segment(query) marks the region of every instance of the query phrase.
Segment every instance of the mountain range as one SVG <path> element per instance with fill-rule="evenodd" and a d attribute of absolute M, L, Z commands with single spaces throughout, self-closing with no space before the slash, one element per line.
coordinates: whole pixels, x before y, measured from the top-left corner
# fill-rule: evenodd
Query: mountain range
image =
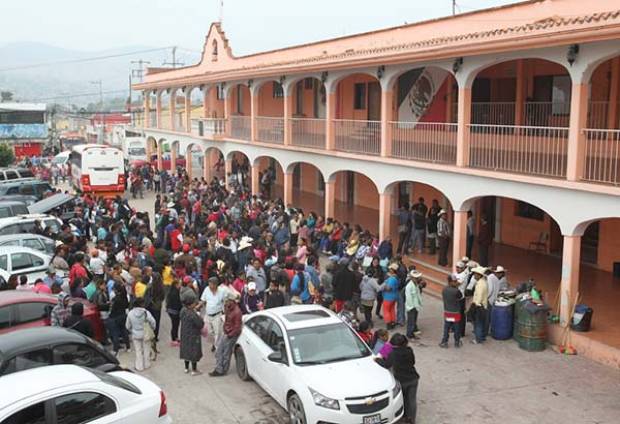
<path fill-rule="evenodd" d="M 48 103 L 73 104 L 80 107 L 99 101 L 99 79 L 103 92 L 113 92 L 104 95 L 104 99 L 128 97 L 129 77 L 132 69 L 138 69 L 140 65 L 130 62 L 141 60 L 150 62 L 149 66 L 160 67 L 165 61 L 172 62 L 172 48 L 158 48 L 153 46 L 133 45 L 120 48 L 96 51 L 84 51 L 67 49 L 36 42 L 19 42 L 0 46 L 0 91 L 11 91 L 15 100 Z M 201 53 L 178 49 L 175 60 L 189 65 L 198 62 Z M 87 60 L 95 57 L 103 59 L 95 60 Z M 69 61 L 73 63 L 57 63 Z M 81 95 L 90 93 L 93 95 Z"/>

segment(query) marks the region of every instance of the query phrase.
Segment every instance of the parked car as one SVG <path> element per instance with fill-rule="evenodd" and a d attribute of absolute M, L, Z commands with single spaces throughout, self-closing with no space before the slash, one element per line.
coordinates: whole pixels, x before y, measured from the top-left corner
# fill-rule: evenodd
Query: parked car
<path fill-rule="evenodd" d="M 16 216 L 22 214 L 28 214 L 29 212 L 27 206 L 23 202 L 15 201 L 0 201 L 0 218 L 4 218 Z"/>
<path fill-rule="evenodd" d="M 23 234 L 0 235 L 0 247 L 5 246 L 19 246 L 34 249 L 49 255 L 53 255 L 57 243 L 52 239 L 41 235 L 29 233 L 21 233 Z"/>
<path fill-rule="evenodd" d="M 76 331 L 64 328 L 54 327 L 47 328 L 39 327 L 15 331 L 0 337 L 0 376 L 6 375 L 24 370 L 48 365 L 71 364 L 97 369 L 106 372 L 123 370 L 115 356 L 110 353 L 99 344 L 88 337 Z"/>
<path fill-rule="evenodd" d="M 52 234 L 56 234 L 59 233 L 63 222 L 56 217 L 50 215 L 40 214 L 29 214 L 27 215 L 21 215 L 14 217 L 0 219 L 0 235 L 27 233 L 32 233 L 35 228 L 35 223 L 38 219 L 46 228 L 50 228 Z"/>
<path fill-rule="evenodd" d="M 0 196 L 11 195 L 30 195 L 35 196 L 39 201 L 44 197 L 46 193 L 54 192 L 54 190 L 48 182 L 33 179 L 28 179 L 24 180 L 20 180 L 7 182 L 0 184 Z"/>
<path fill-rule="evenodd" d="M 11 275 L 27 275 L 30 284 L 33 284 L 36 279 L 45 277 L 51 260 L 51 256 L 31 248 L 18 246 L 3 246 L 0 250 L 0 268 L 6 271 Z"/>
<path fill-rule="evenodd" d="M 1 195 L 0 197 L 0 201 L 15 201 L 20 202 L 26 205 L 27 206 L 29 206 L 39 201 L 38 200 L 37 197 L 30 195 L 25 195 L 16 194 L 12 195 Z"/>
<path fill-rule="evenodd" d="M 300 423 L 326 422 L 344 424 L 363 424 L 396 423 L 404 413 L 402 390 L 390 372 L 375 362 L 372 352 L 365 343 L 351 328 L 328 309 L 315 305 L 295 305 L 264 310 L 244 317 L 244 326 L 235 348 L 235 355 L 237 374 L 243 380 L 253 379 L 275 400 L 289 412 L 291 422 Z"/>
<path fill-rule="evenodd" d="M 67 221 L 75 217 L 75 201 L 74 203 L 75 196 L 64 193 L 57 193 L 41 200 L 27 207 L 30 214 L 41 214 L 50 213 L 50 211 L 57 211 L 53 214 Z"/>
<path fill-rule="evenodd" d="M 165 394 L 158 386 L 146 378 L 126 371 L 107 373 L 74 365 L 54 365 L 27 370 L 0 378 L 0 390 L 3 394 L 0 400 L 0 421 L 4 424 L 55 424 L 59 423 L 76 424 L 88 423 L 99 424 L 168 424 L 173 422 L 168 414 Z"/>
<path fill-rule="evenodd" d="M 5 291 L 0 291 L 0 335 L 28 328 L 50 326 L 50 315 L 52 308 L 58 304 L 57 295 L 39 294 L 29 291 L 7 290 Z M 72 298 L 69 303 L 69 307 L 74 303 L 79 302 L 84 305 L 84 317 L 90 321 L 93 326 L 95 339 L 102 342 L 104 338 L 104 330 L 100 315 L 95 305 L 83 299 Z"/>
<path fill-rule="evenodd" d="M 31 179 L 35 177 L 33 173 L 30 169 L 24 168 L 0 168 L 0 182 L 5 181 L 24 179 L 31 178 Z"/>

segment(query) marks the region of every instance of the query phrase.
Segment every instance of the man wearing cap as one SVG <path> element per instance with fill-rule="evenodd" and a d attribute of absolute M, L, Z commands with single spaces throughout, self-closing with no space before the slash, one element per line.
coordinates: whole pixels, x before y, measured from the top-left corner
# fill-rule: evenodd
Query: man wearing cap
<path fill-rule="evenodd" d="M 411 270 L 408 276 L 408 281 L 405 287 L 405 306 L 407 318 L 407 327 L 406 336 L 409 338 L 416 338 L 420 333 L 417 324 L 418 315 L 422 306 L 422 300 L 420 290 L 418 285 L 423 274 L 416 270 Z"/>
<path fill-rule="evenodd" d="M 479 266 L 472 270 L 472 272 L 477 279 L 474 291 L 472 302 L 474 325 L 474 330 L 475 338 L 470 343 L 477 344 L 482 344 L 486 339 L 485 326 L 486 326 L 488 306 L 488 284 L 485 276 L 487 269 L 483 267 Z"/>
<path fill-rule="evenodd" d="M 208 374 L 213 377 L 217 377 L 225 375 L 228 371 L 230 365 L 230 361 L 234 348 L 236 342 L 242 330 L 242 314 L 237 302 L 237 295 L 228 291 L 225 298 L 225 304 L 224 309 L 225 319 L 223 328 L 224 334 L 221 338 L 216 351 L 216 368 Z"/>
<path fill-rule="evenodd" d="M 439 249 L 438 264 L 442 266 L 448 266 L 448 249 L 451 236 L 451 231 L 450 226 L 447 220 L 447 213 L 443 208 L 439 213 L 439 219 L 437 225 L 437 234 L 439 245 Z"/>
<path fill-rule="evenodd" d="M 221 316 L 223 312 L 224 302 L 224 297 L 228 291 L 224 287 L 220 286 L 218 277 L 213 276 L 208 279 L 208 286 L 203 292 L 200 299 L 202 303 L 206 306 L 205 311 L 205 317 L 208 327 L 209 333 L 213 335 L 213 343 L 211 351 L 214 352 L 222 336 L 223 322 L 222 324 Z"/>

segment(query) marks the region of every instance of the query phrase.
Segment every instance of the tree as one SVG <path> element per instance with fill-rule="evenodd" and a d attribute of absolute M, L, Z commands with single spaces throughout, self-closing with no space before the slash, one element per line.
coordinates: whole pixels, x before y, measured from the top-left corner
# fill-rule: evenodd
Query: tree
<path fill-rule="evenodd" d="M 0 167 L 7 167 L 13 164 L 15 158 L 13 150 L 9 144 L 5 143 L 1 143 L 0 146 Z"/>
<path fill-rule="evenodd" d="M 13 101 L 13 93 L 9 91 L 1 91 L 0 94 L 0 102 L 9 102 Z"/>

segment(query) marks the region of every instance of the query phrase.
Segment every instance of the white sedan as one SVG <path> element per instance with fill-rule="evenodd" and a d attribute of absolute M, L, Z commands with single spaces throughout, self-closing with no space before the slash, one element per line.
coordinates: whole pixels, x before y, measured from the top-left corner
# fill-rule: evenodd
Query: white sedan
<path fill-rule="evenodd" d="M 345 424 L 375 424 L 394 423 L 403 416 L 403 399 L 400 387 L 390 372 L 376 363 L 371 351 L 353 330 L 332 312 L 320 306 L 310 305 L 296 305 L 265 310 L 244 317 L 244 327 L 235 349 L 237 373 L 242 380 L 253 379 L 289 413 L 290 423 L 301 424 L 323 422 Z"/>
<path fill-rule="evenodd" d="M 0 269 L 4 270 L 10 275 L 26 275 L 28 278 L 28 282 L 31 286 L 38 278 L 44 278 L 50 263 L 51 257 L 45 253 L 31 248 L 19 246 L 2 246 L 0 249 Z"/>
<path fill-rule="evenodd" d="M 101 424 L 167 424 L 173 422 L 168 415 L 165 395 L 159 387 L 144 377 L 128 372 L 113 372 L 108 374 L 74 365 L 58 365 L 35 368 L 4 376 L 0 380 L 0 423 L 5 424 L 48 424 L 63 423 L 80 424 L 84 423 Z"/>

